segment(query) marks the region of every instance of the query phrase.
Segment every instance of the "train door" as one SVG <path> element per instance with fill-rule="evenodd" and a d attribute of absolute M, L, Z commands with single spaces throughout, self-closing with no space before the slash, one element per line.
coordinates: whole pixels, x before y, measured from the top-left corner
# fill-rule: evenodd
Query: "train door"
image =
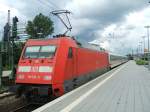
<path fill-rule="evenodd" d="M 73 73 L 72 78 L 73 78 L 77 77 L 77 48 L 72 47 L 72 55 L 73 53 L 72 64 L 73 68 L 72 75 Z"/>
<path fill-rule="evenodd" d="M 76 49 L 72 47 L 69 47 L 68 51 L 67 60 L 65 74 L 67 80 L 65 82 L 65 91 L 67 91 L 67 92 L 73 89 L 74 88 L 73 79 L 75 76 L 76 69 L 75 71 L 76 67 L 76 62 L 75 64 L 76 58 L 76 54 L 75 56 L 76 52 Z"/>
<path fill-rule="evenodd" d="M 67 73 L 68 71 L 67 75 L 68 73 L 68 78 L 71 79 L 72 79 L 74 70 L 74 61 L 73 48 L 71 47 L 69 47 L 68 54 L 67 59 L 68 57 L 67 62 Z"/>

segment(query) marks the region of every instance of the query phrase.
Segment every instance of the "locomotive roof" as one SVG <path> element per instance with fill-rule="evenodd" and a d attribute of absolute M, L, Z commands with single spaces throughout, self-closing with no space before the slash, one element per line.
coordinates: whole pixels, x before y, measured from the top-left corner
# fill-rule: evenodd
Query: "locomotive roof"
<path fill-rule="evenodd" d="M 75 43 L 79 46 L 77 47 L 84 48 L 85 48 L 93 50 L 101 51 L 105 51 L 106 50 L 100 47 L 101 46 L 91 44 L 80 40 L 77 40 L 73 37 L 63 36 L 65 37 L 58 37 L 43 39 L 29 39 L 27 42 L 27 44 L 31 44 L 31 42 L 33 46 L 34 43 L 32 42 L 41 43 L 43 40 L 44 44 L 45 42 L 48 43 L 50 42 L 48 41 L 53 41 L 54 43 L 58 43 L 58 41 L 56 40 L 66 39 L 64 38 L 71 39 L 74 41 L 75 41 Z"/>
<path fill-rule="evenodd" d="M 97 45 L 92 44 L 82 41 L 79 42 L 78 40 L 77 42 L 79 46 L 79 47 L 86 48 L 93 50 L 101 51 L 105 51 L 106 50 L 101 47 Z"/>

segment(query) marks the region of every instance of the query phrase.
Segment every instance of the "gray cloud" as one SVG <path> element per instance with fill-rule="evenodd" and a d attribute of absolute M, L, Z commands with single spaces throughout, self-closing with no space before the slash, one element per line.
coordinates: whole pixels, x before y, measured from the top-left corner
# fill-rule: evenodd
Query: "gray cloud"
<path fill-rule="evenodd" d="M 71 16 L 71 20 L 73 28 L 72 32 L 71 34 L 76 36 L 82 40 L 89 41 L 91 41 L 95 39 L 100 38 L 101 35 L 97 34 L 97 32 L 102 33 L 106 27 L 107 27 L 112 24 L 117 24 L 118 26 L 117 27 L 121 29 L 122 28 L 118 27 L 123 25 L 127 15 L 132 12 L 135 12 L 141 10 L 146 7 L 148 7 L 148 0 L 110 0 L 59 0 L 52 1 L 47 0 L 0 0 L 0 4 L 2 4 L 11 8 L 11 17 L 15 15 L 19 17 L 20 21 L 20 24 L 25 22 L 25 21 L 33 19 L 34 16 L 41 12 L 45 14 L 46 15 L 50 15 L 53 20 L 54 20 L 55 24 L 55 35 L 59 32 L 63 32 L 65 30 L 64 26 L 60 23 L 60 21 L 51 15 L 50 14 L 51 11 L 55 9 L 64 9 L 64 8 L 69 10 L 73 13 Z M 117 32 L 116 31 L 118 37 L 125 37 L 129 34 L 128 30 L 132 30 L 136 29 L 136 26 L 132 25 L 128 24 L 130 25 L 125 25 L 123 29 L 118 31 L 126 30 L 121 33 Z M 6 11 L 0 10 L 0 19 L 1 17 L 0 26 L 0 30 L 2 30 L 3 26 L 6 21 L 7 17 L 7 9 L 5 9 Z"/>
<path fill-rule="evenodd" d="M 74 30 L 82 29 L 79 27 L 82 26 L 83 31 L 76 34 L 81 34 L 85 36 L 81 38 L 88 38 L 85 40 L 91 40 L 97 37 L 89 37 L 97 30 L 103 30 L 104 27 L 108 26 L 113 23 L 117 23 L 121 22 L 125 20 L 125 16 L 130 13 L 136 11 L 141 10 L 145 7 L 148 6 L 148 0 L 127 0 L 111 0 L 113 1 L 107 0 L 93 0 L 93 3 L 91 0 L 89 3 L 86 1 L 72 0 L 68 5 L 67 7 L 71 8 L 70 9 L 74 14 L 76 19 L 74 20 L 73 21 L 73 25 L 76 24 L 74 27 Z M 86 24 L 85 26 L 79 25 L 83 22 L 85 18 L 88 19 L 87 26 Z M 81 20 L 79 23 L 77 19 Z M 93 23 L 89 25 L 88 24 L 89 24 L 88 22 Z M 83 20 L 82 22 L 82 18 Z"/>

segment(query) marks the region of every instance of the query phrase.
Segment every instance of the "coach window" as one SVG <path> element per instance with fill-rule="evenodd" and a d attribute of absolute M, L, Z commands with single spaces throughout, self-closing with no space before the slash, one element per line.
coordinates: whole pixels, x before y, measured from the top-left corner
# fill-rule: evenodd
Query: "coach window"
<path fill-rule="evenodd" d="M 72 58 L 73 56 L 73 51 L 71 47 L 70 46 L 68 53 L 68 58 Z"/>

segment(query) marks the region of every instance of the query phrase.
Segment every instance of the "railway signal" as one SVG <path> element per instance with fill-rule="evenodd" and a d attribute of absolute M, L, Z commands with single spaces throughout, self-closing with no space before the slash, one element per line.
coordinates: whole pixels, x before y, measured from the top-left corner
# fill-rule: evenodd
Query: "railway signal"
<path fill-rule="evenodd" d="M 19 22 L 17 17 L 15 16 L 13 19 L 12 34 L 12 38 L 17 38 L 17 22 Z"/>

